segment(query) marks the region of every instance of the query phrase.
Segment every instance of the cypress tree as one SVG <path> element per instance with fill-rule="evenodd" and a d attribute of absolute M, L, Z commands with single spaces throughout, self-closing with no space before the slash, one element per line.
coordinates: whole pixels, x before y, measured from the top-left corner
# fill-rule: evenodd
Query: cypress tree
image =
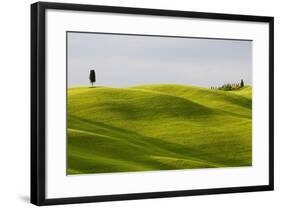
<path fill-rule="evenodd" d="M 90 70 L 90 73 L 89 78 L 92 85 L 93 87 L 93 83 L 97 81 L 96 80 L 95 70 Z"/>
<path fill-rule="evenodd" d="M 244 87 L 244 82 L 242 78 L 241 81 L 240 86 L 241 88 Z"/>

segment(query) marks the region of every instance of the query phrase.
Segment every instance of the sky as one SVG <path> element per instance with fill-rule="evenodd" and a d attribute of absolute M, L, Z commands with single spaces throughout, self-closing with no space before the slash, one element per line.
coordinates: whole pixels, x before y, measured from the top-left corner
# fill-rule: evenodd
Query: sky
<path fill-rule="evenodd" d="M 247 86 L 252 84 L 252 41 L 248 40 L 221 40 L 215 39 L 164 37 L 109 34 L 67 32 L 67 55 L 68 87 L 83 86 L 90 86 L 89 73 L 92 68 L 96 73 L 96 86 L 126 87 L 147 84 L 171 84 L 192 85 L 204 87 L 219 86 L 226 83 L 238 83 L 242 78 Z"/>

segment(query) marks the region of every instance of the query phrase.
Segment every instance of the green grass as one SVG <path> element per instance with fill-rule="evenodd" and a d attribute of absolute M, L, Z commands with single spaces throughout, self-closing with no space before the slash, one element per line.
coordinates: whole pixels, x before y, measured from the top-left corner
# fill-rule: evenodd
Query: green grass
<path fill-rule="evenodd" d="M 68 135 L 67 146 L 68 174 L 93 173 L 124 172 L 137 171 L 206 168 L 248 166 L 252 165 L 252 112 L 251 87 L 245 87 L 236 91 L 223 91 L 183 85 L 144 85 L 135 87 L 123 88 L 97 87 L 91 88 L 85 87 L 68 89 Z"/>

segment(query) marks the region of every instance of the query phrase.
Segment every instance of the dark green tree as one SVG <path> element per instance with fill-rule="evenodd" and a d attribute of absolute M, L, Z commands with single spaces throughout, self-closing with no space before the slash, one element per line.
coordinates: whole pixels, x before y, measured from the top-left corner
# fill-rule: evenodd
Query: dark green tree
<path fill-rule="evenodd" d="M 241 81 L 240 86 L 241 88 L 244 87 L 244 82 L 242 78 Z"/>
<path fill-rule="evenodd" d="M 95 70 L 90 70 L 90 72 L 89 79 L 93 87 L 93 83 L 97 81 L 96 80 Z"/>

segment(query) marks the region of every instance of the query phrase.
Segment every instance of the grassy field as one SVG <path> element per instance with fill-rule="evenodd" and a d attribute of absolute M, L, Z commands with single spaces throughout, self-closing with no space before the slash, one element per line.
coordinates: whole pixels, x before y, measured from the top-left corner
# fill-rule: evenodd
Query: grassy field
<path fill-rule="evenodd" d="M 123 172 L 157 170 L 227 167 L 248 166 L 252 165 L 252 101 L 251 97 L 252 91 L 251 87 L 245 87 L 236 91 L 223 91 L 184 85 L 145 85 L 126 88 L 94 87 L 68 88 L 68 135 L 67 146 L 68 174 L 93 173 Z"/>

